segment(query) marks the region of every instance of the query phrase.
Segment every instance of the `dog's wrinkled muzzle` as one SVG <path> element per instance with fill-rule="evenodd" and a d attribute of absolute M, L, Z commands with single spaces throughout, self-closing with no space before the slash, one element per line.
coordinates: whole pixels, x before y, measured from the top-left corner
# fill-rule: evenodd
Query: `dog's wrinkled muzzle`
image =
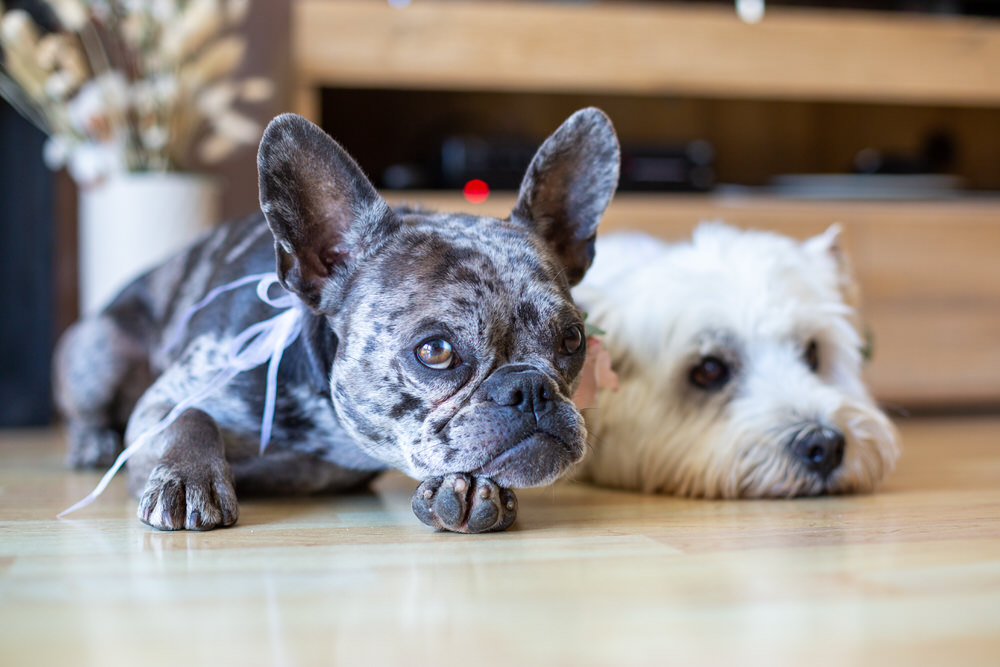
<path fill-rule="evenodd" d="M 573 404 L 561 393 L 555 379 L 534 366 L 516 364 L 499 368 L 483 383 L 478 412 L 480 433 L 488 433 L 488 442 L 484 443 L 483 457 L 485 461 L 476 472 L 487 476 L 505 486 L 519 487 L 543 485 L 552 482 L 582 457 L 584 444 L 583 421 Z"/>

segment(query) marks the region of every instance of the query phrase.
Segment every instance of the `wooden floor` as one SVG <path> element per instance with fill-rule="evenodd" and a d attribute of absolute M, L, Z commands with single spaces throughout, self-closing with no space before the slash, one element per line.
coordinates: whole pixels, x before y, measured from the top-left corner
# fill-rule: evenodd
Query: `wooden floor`
<path fill-rule="evenodd" d="M 157 533 L 139 524 L 120 478 L 98 502 L 68 521 L 53 516 L 89 491 L 99 475 L 66 472 L 61 465 L 62 441 L 58 432 L 0 433 L 0 665 L 330 665 L 598 665 L 776 664 L 791 665 L 1000 665 L 1000 417 L 909 419 L 900 423 L 906 447 L 900 468 L 880 493 L 870 496 L 758 502 L 706 502 L 642 496 L 570 484 L 519 493 L 520 516 L 513 530 L 499 535 L 467 536 L 432 533 L 411 515 L 408 505 L 413 483 L 397 475 L 379 481 L 375 495 L 308 500 L 244 502 L 237 527 L 208 533 Z"/>

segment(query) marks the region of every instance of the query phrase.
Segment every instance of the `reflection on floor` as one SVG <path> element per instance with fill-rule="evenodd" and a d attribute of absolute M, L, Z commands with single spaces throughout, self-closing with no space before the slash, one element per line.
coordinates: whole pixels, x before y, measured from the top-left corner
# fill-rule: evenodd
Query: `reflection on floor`
<path fill-rule="evenodd" d="M 408 504 L 413 482 L 395 474 L 378 481 L 375 494 L 302 500 L 246 501 L 236 527 L 207 533 L 157 533 L 140 524 L 120 478 L 96 504 L 62 522 L 53 516 L 92 489 L 100 474 L 67 472 L 61 464 L 62 438 L 59 432 L 0 433 L 0 660 L 4 665 L 301 664 L 439 664 L 443 662 L 519 665 L 721 664 L 1000 664 L 1000 417 L 914 419 L 900 423 L 905 449 L 899 469 L 877 495 L 782 501 L 708 502 L 643 496 L 571 484 L 519 492 L 520 516 L 512 531 L 491 536 L 434 534 L 411 515 Z"/>

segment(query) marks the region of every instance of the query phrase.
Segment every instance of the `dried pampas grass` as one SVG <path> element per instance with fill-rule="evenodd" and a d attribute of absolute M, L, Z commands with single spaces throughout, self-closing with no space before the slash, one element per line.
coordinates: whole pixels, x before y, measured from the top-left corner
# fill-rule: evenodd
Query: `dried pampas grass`
<path fill-rule="evenodd" d="M 50 136 L 43 156 L 51 168 L 67 167 L 79 183 L 90 183 L 120 171 L 175 170 L 190 168 L 198 161 L 212 163 L 225 159 L 241 147 L 256 143 L 263 128 L 236 108 L 239 104 L 258 104 L 273 96 L 273 83 L 260 77 L 236 78 L 236 73 L 246 53 L 247 41 L 233 30 L 246 19 L 250 0 L 45 0 L 58 29 L 44 33 L 29 13 L 19 9 L 7 10 L 0 0 L 0 95 Z"/>

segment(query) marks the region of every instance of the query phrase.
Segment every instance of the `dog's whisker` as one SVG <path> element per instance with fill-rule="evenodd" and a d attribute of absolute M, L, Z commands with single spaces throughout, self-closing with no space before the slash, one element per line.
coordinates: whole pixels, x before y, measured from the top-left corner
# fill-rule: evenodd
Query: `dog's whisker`
<path fill-rule="evenodd" d="M 887 412 L 896 416 L 904 418 L 908 418 L 912 416 L 911 411 L 902 406 L 894 404 L 883 404 L 883 409 Z"/>

